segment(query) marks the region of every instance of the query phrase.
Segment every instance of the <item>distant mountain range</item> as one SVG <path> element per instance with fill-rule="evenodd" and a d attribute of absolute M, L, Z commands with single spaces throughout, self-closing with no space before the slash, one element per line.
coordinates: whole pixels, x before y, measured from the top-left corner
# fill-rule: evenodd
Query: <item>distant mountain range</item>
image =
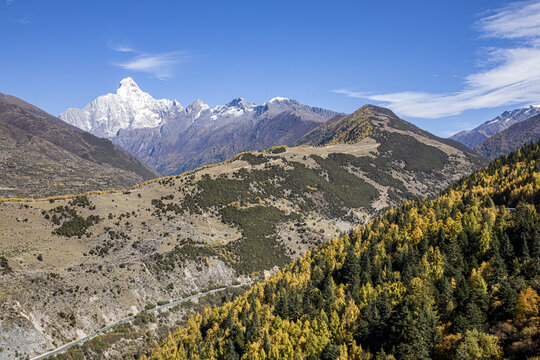
<path fill-rule="evenodd" d="M 99 138 L 66 123 L 40 109 L 13 96 L 0 94 L 0 158 L 0 197 L 40 197 L 97 190 L 118 189 L 132 186 L 142 181 L 156 177 L 156 173 L 138 160 L 136 157 L 105 139 Z"/>
<path fill-rule="evenodd" d="M 508 128 L 490 137 L 478 145 L 473 148 L 484 157 L 490 159 L 494 159 L 520 148 L 526 143 L 531 142 L 537 142 L 540 138 L 540 113 L 527 119 L 514 124 Z"/>
<path fill-rule="evenodd" d="M 531 105 L 526 107 L 520 108 L 510 111 L 506 111 L 497 117 L 484 123 L 472 130 L 459 132 L 449 138 L 462 143 L 471 148 L 475 147 L 490 137 L 508 128 L 513 125 L 540 113 L 540 106 Z M 520 144 L 516 149 L 522 146 Z"/>
<path fill-rule="evenodd" d="M 108 138 L 142 159 L 163 175 L 176 174 L 204 165 L 222 161 L 240 152 L 248 150 L 260 150 L 276 145 L 290 145 L 319 125 L 338 114 L 329 110 L 308 106 L 287 98 L 277 97 L 261 105 L 253 104 L 242 98 L 237 98 L 224 105 L 211 108 L 200 99 L 185 108 L 175 100 L 155 99 L 141 90 L 130 77 L 122 80 L 116 93 L 98 97 L 82 110 L 71 108 L 60 115 L 61 119 L 95 135 Z"/>

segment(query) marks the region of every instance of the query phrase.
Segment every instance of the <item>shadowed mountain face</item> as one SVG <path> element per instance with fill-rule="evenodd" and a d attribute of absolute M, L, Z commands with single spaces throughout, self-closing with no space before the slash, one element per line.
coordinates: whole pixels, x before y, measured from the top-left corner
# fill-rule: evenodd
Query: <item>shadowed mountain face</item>
<path fill-rule="evenodd" d="M 223 161 L 240 152 L 251 150 L 262 150 L 277 145 L 289 145 L 320 124 L 320 119 L 315 120 L 307 118 L 300 113 L 286 111 L 268 116 L 263 115 L 252 119 L 242 119 L 221 124 L 217 123 L 198 125 L 194 125 L 179 133 L 170 133 L 166 135 L 168 126 L 164 126 L 160 129 L 149 129 L 120 131 L 115 141 L 156 168 L 159 173 L 166 175 L 177 174 L 205 165 Z"/>
<path fill-rule="evenodd" d="M 93 190 L 102 190 L 128 187 L 144 180 L 153 178 L 157 175 L 135 157 L 106 139 L 102 139 L 69 125 L 40 109 L 17 98 L 4 94 L 0 94 L 0 173 L 0 197 L 40 197 L 83 192 Z"/>
<path fill-rule="evenodd" d="M 494 159 L 520 148 L 526 143 L 531 142 L 537 142 L 540 138 L 540 115 L 535 115 L 526 120 L 516 123 L 505 130 L 492 136 L 475 147 L 473 148 L 484 157 L 490 159 Z"/>
<path fill-rule="evenodd" d="M 83 109 L 69 109 L 60 115 L 61 119 L 98 136 L 107 137 L 141 159 L 164 175 L 178 174 L 205 165 L 225 160 L 237 153 L 249 150 L 261 150 L 276 145 L 289 145 L 337 113 L 332 111 L 301 104 L 294 100 L 278 97 L 274 98 L 262 105 L 253 104 L 242 98 L 237 98 L 224 105 L 211 108 L 201 100 L 197 100 L 185 108 L 175 100 L 161 99 L 154 99 L 148 94 L 142 91 L 131 78 L 123 79 L 116 93 L 100 96 Z"/>
<path fill-rule="evenodd" d="M 508 128 L 513 125 L 540 113 L 540 106 L 531 105 L 526 107 L 515 109 L 511 111 L 506 111 L 500 115 L 493 119 L 484 123 L 472 130 L 459 132 L 451 137 L 450 138 L 463 144 L 471 148 L 473 148 L 492 136 Z"/>

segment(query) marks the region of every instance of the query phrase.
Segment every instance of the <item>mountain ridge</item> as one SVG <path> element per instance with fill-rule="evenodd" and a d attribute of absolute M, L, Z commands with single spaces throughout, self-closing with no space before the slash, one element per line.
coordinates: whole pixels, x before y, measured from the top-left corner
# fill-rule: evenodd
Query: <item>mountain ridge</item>
<path fill-rule="evenodd" d="M 236 153 L 249 150 L 261 150 L 276 145 L 290 145 L 303 135 L 337 113 L 325 109 L 304 105 L 295 100 L 279 97 L 275 97 L 261 105 L 254 104 L 240 97 L 233 99 L 224 105 L 218 105 L 212 108 L 199 99 L 185 108 L 179 102 L 164 99 L 156 100 L 139 88 L 132 79 L 123 79 L 116 94 L 109 94 L 99 97 L 82 110 L 70 109 L 60 115 L 62 120 L 90 131 L 99 136 L 105 136 L 140 158 L 163 175 L 174 175 L 207 164 L 223 161 Z M 140 98 L 144 100 L 137 104 L 130 103 Z"/>
<path fill-rule="evenodd" d="M 491 120 L 485 122 L 472 130 L 458 132 L 449 138 L 462 143 L 470 148 L 473 148 L 490 137 L 500 132 L 517 123 L 525 120 L 540 113 L 540 105 L 531 105 L 505 112 Z"/>
<path fill-rule="evenodd" d="M 474 150 L 486 158 L 493 160 L 498 157 L 509 153 L 518 149 L 528 142 L 537 142 L 540 137 L 540 113 L 525 120 L 516 123 L 502 131 L 490 137 L 474 147 Z"/>
<path fill-rule="evenodd" d="M 3 170 L 1 176 L 0 197 L 50 196 L 68 193 L 128 187 L 145 180 L 153 178 L 157 175 L 134 156 L 107 140 L 96 137 L 62 121 L 40 109 L 13 96 L 0 94 L 0 126 L 4 135 L 1 142 L 2 157 L 0 161 L 0 165 Z"/>

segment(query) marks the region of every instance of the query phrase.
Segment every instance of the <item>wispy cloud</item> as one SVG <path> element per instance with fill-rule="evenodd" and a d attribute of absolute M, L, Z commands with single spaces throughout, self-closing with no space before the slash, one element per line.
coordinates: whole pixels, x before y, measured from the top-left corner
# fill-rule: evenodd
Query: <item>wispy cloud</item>
<path fill-rule="evenodd" d="M 456 131 L 455 130 L 451 130 L 449 131 L 442 131 L 440 134 L 445 137 L 450 137 L 458 132 L 460 130 Z"/>
<path fill-rule="evenodd" d="M 160 53 L 142 53 L 129 46 L 123 45 L 109 45 L 114 51 L 125 53 L 131 53 L 134 55 L 128 60 L 123 62 L 119 62 L 112 64 L 123 69 L 147 73 L 161 80 L 166 80 L 172 78 L 179 65 L 187 61 L 191 57 L 187 53 L 179 51 Z"/>
<path fill-rule="evenodd" d="M 121 44 L 113 44 L 109 45 L 112 50 L 120 52 L 136 52 L 134 49 L 128 46 Z"/>
<path fill-rule="evenodd" d="M 422 118 L 437 118 L 459 114 L 466 110 L 487 108 L 529 102 L 539 102 L 540 95 L 540 3 L 527 1 L 515 3 L 486 15 L 477 22 L 476 27 L 484 38 L 514 40 L 514 47 L 489 49 L 484 51 L 485 56 L 482 69 L 465 77 L 462 90 L 454 93 L 433 93 L 417 91 L 405 91 L 382 94 L 367 94 L 344 89 L 333 90 L 333 92 L 352 97 L 366 99 L 383 103 L 401 115 Z"/>
<path fill-rule="evenodd" d="M 479 30 L 485 37 L 507 39 L 521 39 L 528 40 L 537 44 L 540 37 L 540 3 L 536 1 L 528 1 L 526 2 L 517 2 L 495 12 L 491 15 L 485 17 L 477 23 Z"/>

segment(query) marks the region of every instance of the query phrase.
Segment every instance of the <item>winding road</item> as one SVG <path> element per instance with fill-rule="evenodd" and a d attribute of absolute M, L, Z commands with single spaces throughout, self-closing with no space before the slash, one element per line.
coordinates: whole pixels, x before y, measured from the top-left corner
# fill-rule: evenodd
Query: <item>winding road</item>
<path fill-rule="evenodd" d="M 56 349 L 35 357 L 30 360 L 37 360 L 44 359 L 48 357 L 56 355 L 65 351 L 76 345 L 82 344 L 86 341 L 91 339 L 94 337 L 99 335 L 116 326 L 130 321 L 135 319 L 138 314 L 143 313 L 141 312 L 127 317 L 114 323 L 108 325 L 96 331 L 91 334 L 84 337 L 64 345 Z M 184 298 L 179 299 L 163 305 L 158 306 L 144 312 L 150 313 L 174 306 L 209 294 L 225 290 L 229 288 L 238 287 L 245 285 L 246 284 L 239 284 L 215 289 L 205 292 L 198 293 Z"/>

